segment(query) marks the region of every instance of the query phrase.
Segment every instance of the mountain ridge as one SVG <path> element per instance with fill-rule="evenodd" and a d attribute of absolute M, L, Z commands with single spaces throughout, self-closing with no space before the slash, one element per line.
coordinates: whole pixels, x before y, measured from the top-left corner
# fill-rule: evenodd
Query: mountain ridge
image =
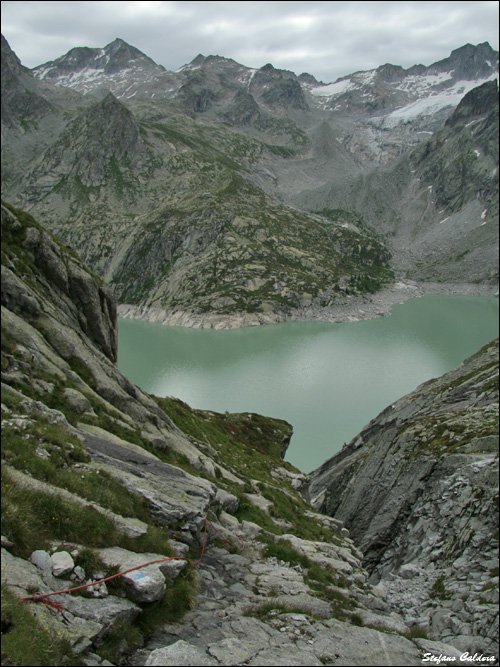
<path fill-rule="evenodd" d="M 384 66 L 370 73 L 357 73 L 339 83 L 319 86 L 269 64 L 255 71 L 225 58 L 200 55 L 176 73 L 156 70 L 156 63 L 131 68 L 137 55 L 119 40 L 101 50 L 85 51 L 87 62 L 99 63 L 98 78 L 87 79 L 85 96 L 62 85 L 49 84 L 29 74 L 31 89 L 48 106 L 36 123 L 14 104 L 4 128 L 3 193 L 8 199 L 44 217 L 67 242 L 73 244 L 95 271 L 115 284 L 120 302 L 127 305 L 129 313 L 171 313 L 177 322 L 257 323 L 294 318 L 332 318 L 328 311 L 344 305 L 349 312 L 354 302 L 399 282 L 441 282 L 444 288 L 466 282 L 494 292 L 498 280 L 495 217 L 498 206 L 494 175 L 498 160 L 493 115 L 487 131 L 479 122 L 474 135 L 459 123 L 445 125 L 454 104 L 458 107 L 476 81 L 456 83 L 444 63 L 437 74 Z M 488 55 L 490 70 L 496 65 L 490 49 L 482 45 L 455 50 L 452 62 L 465 61 L 459 72 L 477 76 Z M 461 163 L 473 179 L 448 212 L 446 203 L 441 208 L 429 193 L 457 190 Z M 103 70 L 113 50 L 126 54 L 110 75 Z M 7 106 L 20 75 L 14 72 L 1 93 Z M 482 103 L 485 118 L 495 105 L 493 87 Z M 156 246 L 146 272 L 137 271 L 145 256 Z M 480 118 L 462 104 L 460 113 L 471 122 Z M 322 238 L 331 243 L 328 263 Z M 375 102 L 362 101 L 368 87 Z M 391 88 L 404 75 L 405 87 Z M 124 149 L 112 147 L 116 137 Z M 382 117 L 379 101 L 386 100 Z"/>

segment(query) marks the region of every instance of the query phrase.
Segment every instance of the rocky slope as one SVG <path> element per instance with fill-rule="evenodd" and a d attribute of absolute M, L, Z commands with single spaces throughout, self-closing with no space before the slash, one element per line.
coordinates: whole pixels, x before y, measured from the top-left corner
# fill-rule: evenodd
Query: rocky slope
<path fill-rule="evenodd" d="M 290 194 L 292 201 L 300 207 L 320 210 L 352 207 L 387 242 L 392 254 L 392 266 L 398 276 L 409 279 L 447 283 L 461 282 L 460 275 L 471 283 L 497 285 L 498 279 L 498 87 L 494 80 L 473 89 L 465 95 L 442 128 L 434 132 L 433 136 L 402 156 L 376 169 L 366 170 L 360 174 L 349 172 L 318 179 L 308 187 Z M 281 177 L 281 188 L 294 187 L 293 166 L 290 162 Z"/>
<path fill-rule="evenodd" d="M 339 521 L 316 512 L 297 492 L 305 478 L 282 460 L 292 432 L 289 424 L 256 415 L 223 415 L 193 410 L 176 399 L 156 399 L 131 384 L 116 368 L 116 309 L 109 288 L 89 273 L 78 258 L 23 211 L 2 207 L 2 584 L 2 662 L 48 664 L 165 664 L 268 664 L 420 664 L 424 652 L 459 657 L 458 649 L 415 636 L 382 589 L 369 586 L 361 555 Z M 153 561 L 161 562 L 122 576 L 121 583 L 96 584 L 85 597 L 63 593 L 49 598 L 59 609 L 33 601 L 20 605 L 16 598 L 61 591 Z"/>
<path fill-rule="evenodd" d="M 381 581 L 384 590 L 389 592 L 407 621 L 425 622 L 437 638 L 453 641 L 462 650 L 498 653 L 498 339 L 465 361 L 459 368 L 435 380 L 429 381 L 385 410 L 341 451 L 312 474 L 309 487 L 315 508 L 343 521 L 364 555 L 364 561 L 373 582 Z"/>
<path fill-rule="evenodd" d="M 109 93 L 103 99 L 81 106 L 77 115 L 62 125 L 58 139 L 41 148 L 38 157 L 27 164 L 14 160 L 5 173 L 4 190 L 50 220 L 52 229 L 79 251 L 92 268 L 114 285 L 119 301 L 149 309 L 186 310 L 193 314 L 269 313 L 278 320 L 293 311 L 311 305 L 326 306 L 342 295 L 372 292 L 391 281 L 390 253 L 380 239 L 360 226 L 357 216 L 337 212 L 332 218 L 301 212 L 280 203 L 264 192 L 252 175 L 258 155 L 297 151 L 305 138 L 296 127 L 289 148 L 243 136 L 221 125 L 200 123 L 170 102 L 139 103 L 131 110 Z M 7 134 L 7 149 L 11 156 L 16 152 L 19 127 Z"/>
<path fill-rule="evenodd" d="M 444 61 L 407 70 L 390 65 L 345 77 L 333 84 L 320 84 L 310 75 L 278 70 L 269 64 L 256 71 L 220 56 L 199 56 L 177 72 L 169 72 L 120 39 L 101 49 L 77 49 L 30 72 L 23 68 L 4 40 L 2 44 L 2 98 L 6 113 L 3 129 L 2 196 L 44 218 L 50 228 L 76 249 L 91 268 L 114 286 L 119 303 L 128 305 L 127 313 L 182 324 L 210 325 L 215 315 L 217 325 L 281 321 L 314 312 L 328 318 L 328 311 L 392 284 L 394 273 L 401 279 L 497 287 L 497 197 L 498 139 L 496 131 L 494 81 L 498 68 L 498 55 L 486 44 L 460 48 Z M 480 105 L 462 105 L 460 120 L 442 127 L 466 93 L 486 81 L 491 92 Z M 465 178 L 469 186 L 457 197 Z"/>

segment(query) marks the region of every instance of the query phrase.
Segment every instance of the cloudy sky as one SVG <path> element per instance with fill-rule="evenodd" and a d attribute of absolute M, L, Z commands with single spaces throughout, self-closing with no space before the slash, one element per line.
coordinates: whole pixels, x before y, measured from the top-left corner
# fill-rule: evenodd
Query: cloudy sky
<path fill-rule="evenodd" d="M 189 62 L 199 54 L 225 56 L 249 67 L 260 67 L 267 63 L 299 73 L 306 71 L 328 83 L 355 71 L 370 69 L 388 62 L 406 67 L 419 63 L 429 65 L 448 56 L 452 50 L 468 43 L 477 44 L 487 41 L 498 51 L 498 25 L 499 3 L 495 1 L 448 1 L 344 2 L 288 1 L 240 2 L 142 1 L 54 2 L 2 1 L 2 32 L 25 66 L 32 67 L 54 59 L 76 46 L 103 47 L 119 36 L 168 69 L 174 70 Z"/>

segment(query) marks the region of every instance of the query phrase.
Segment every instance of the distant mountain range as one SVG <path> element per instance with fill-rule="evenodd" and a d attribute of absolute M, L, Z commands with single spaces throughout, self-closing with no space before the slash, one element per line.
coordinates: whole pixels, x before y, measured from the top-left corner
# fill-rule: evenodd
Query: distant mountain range
<path fill-rule="evenodd" d="M 102 49 L 76 48 L 57 59 L 28 71 L 2 38 L 2 197 L 39 215 L 105 279 L 113 284 L 119 301 L 177 323 L 199 323 L 208 314 L 222 317 L 248 315 L 247 323 L 313 316 L 402 280 L 496 286 L 498 276 L 498 54 L 487 44 L 463 46 L 439 63 L 405 69 L 388 63 L 372 71 L 354 73 L 329 84 L 268 65 L 256 70 L 219 56 L 201 56 L 172 73 L 119 38 Z"/>

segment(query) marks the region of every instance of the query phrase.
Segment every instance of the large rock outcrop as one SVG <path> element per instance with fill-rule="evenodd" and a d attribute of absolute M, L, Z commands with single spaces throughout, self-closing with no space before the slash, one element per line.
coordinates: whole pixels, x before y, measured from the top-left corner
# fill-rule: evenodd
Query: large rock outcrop
<path fill-rule="evenodd" d="M 464 650 L 498 650 L 498 627 L 496 621 L 498 597 L 498 369 L 498 344 L 496 340 L 465 361 L 460 367 L 440 378 L 427 382 L 382 412 L 354 440 L 311 475 L 309 487 L 314 506 L 343 521 L 364 555 L 364 563 L 375 581 L 381 581 L 394 595 L 405 615 L 426 622 L 438 637 L 451 639 Z"/>

